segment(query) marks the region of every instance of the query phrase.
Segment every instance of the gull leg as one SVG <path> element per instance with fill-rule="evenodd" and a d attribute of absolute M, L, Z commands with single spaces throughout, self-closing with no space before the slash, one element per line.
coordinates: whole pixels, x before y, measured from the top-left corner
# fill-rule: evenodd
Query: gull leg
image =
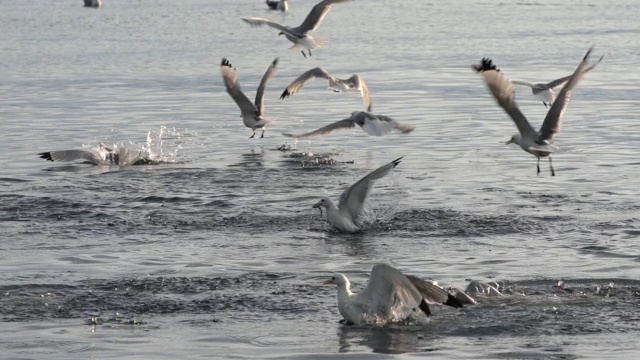
<path fill-rule="evenodd" d="M 301 52 L 302 54 L 306 59 L 307 57 L 304 51 L 302 49 Z"/>
<path fill-rule="evenodd" d="M 312 56 L 311 49 L 308 49 L 309 56 Z"/>
<path fill-rule="evenodd" d="M 549 165 L 552 177 L 553 176 L 555 176 L 555 172 L 552 164 L 552 159 L 550 155 L 549 158 Z"/>
<path fill-rule="evenodd" d="M 540 158 L 538 155 L 537 160 L 538 158 L 537 163 L 537 175 L 539 175 L 541 171 L 540 170 Z"/>
<path fill-rule="evenodd" d="M 249 137 L 249 139 L 250 139 L 254 138 L 255 134 L 255 129 L 253 129 L 253 133 L 252 136 Z"/>
<path fill-rule="evenodd" d="M 264 138 L 265 129 L 263 127 L 261 136 L 260 138 L 262 138 L 260 139 Z"/>
<path fill-rule="evenodd" d="M 543 101 L 543 103 L 546 109 L 548 107 L 547 103 Z"/>

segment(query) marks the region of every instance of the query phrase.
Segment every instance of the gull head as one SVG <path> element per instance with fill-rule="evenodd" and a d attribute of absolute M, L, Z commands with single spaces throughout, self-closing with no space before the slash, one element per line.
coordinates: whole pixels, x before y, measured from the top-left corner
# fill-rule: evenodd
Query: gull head
<path fill-rule="evenodd" d="M 338 285 L 336 286 L 346 285 L 350 284 L 348 278 L 347 280 L 346 276 L 340 273 L 337 273 L 334 275 L 329 279 L 323 282 L 322 281 L 322 285 Z"/>
<path fill-rule="evenodd" d="M 514 143 L 519 145 L 521 142 L 522 137 L 521 136 L 520 134 L 515 134 L 504 144 L 510 144 Z"/>
<path fill-rule="evenodd" d="M 330 206 L 331 202 L 331 200 L 327 197 L 323 197 L 322 199 L 312 206 L 312 208 L 318 208 L 320 211 L 321 217 L 322 215 L 322 207 L 328 208 Z"/>
<path fill-rule="evenodd" d="M 284 31 L 283 33 L 282 31 L 278 33 L 278 36 L 284 35 Z"/>

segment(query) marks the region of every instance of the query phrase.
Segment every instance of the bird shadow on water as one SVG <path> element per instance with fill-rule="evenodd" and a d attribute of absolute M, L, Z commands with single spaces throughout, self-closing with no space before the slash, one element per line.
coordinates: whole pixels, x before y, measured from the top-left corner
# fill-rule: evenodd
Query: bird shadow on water
<path fill-rule="evenodd" d="M 421 334 L 423 329 L 421 326 L 417 326 L 399 325 L 391 327 L 365 327 L 342 325 L 339 330 L 339 352 L 357 352 L 361 351 L 363 346 L 371 349 L 374 353 L 391 354 L 400 354 L 410 352 L 431 352 L 439 349 L 429 347 Z"/>

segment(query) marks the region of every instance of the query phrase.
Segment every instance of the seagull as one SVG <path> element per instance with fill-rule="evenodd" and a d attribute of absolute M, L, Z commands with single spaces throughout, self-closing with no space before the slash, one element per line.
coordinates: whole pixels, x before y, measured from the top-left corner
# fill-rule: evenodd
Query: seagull
<path fill-rule="evenodd" d="M 266 0 L 266 4 L 267 4 L 270 10 L 279 10 L 284 12 L 288 11 L 288 0 Z"/>
<path fill-rule="evenodd" d="M 102 1 L 100 0 L 84 0 L 84 7 L 100 8 L 102 5 Z"/>
<path fill-rule="evenodd" d="M 329 89 L 336 92 L 359 91 L 363 99 L 364 104 L 368 112 L 370 112 L 372 108 L 368 90 L 365 81 L 355 74 L 346 79 L 335 78 L 324 69 L 320 67 L 317 67 L 309 70 L 302 74 L 287 87 L 280 96 L 280 99 L 284 99 L 298 91 L 310 80 L 316 78 L 323 78 L 329 80 Z"/>
<path fill-rule="evenodd" d="M 267 25 L 281 31 L 278 35 L 282 35 L 295 44 L 289 49 L 300 50 L 305 59 L 307 57 L 304 50 L 308 50 L 309 56 L 311 56 L 311 50 L 321 46 L 327 42 L 327 38 L 324 37 L 314 38 L 308 34 L 318 28 L 320 24 L 331 8 L 334 3 L 339 3 L 348 1 L 350 0 L 323 0 L 314 6 L 301 25 L 295 27 L 285 26 L 277 23 L 265 18 L 254 17 L 248 18 L 242 18 L 242 20 L 253 26 Z"/>
<path fill-rule="evenodd" d="M 267 120 L 263 118 L 264 108 L 263 100 L 266 83 L 273 75 L 278 62 L 278 58 L 274 59 L 264 75 L 258 87 L 255 100 L 255 104 L 250 101 L 242 91 L 237 80 L 237 73 L 235 69 L 226 58 L 223 58 L 220 67 L 221 71 L 227 91 L 239 107 L 241 111 L 241 116 L 246 127 L 253 129 L 253 134 L 249 138 L 254 138 L 256 129 L 262 128 L 262 134 L 260 138 L 264 138 L 265 126 L 276 120 L 272 119 Z"/>
<path fill-rule="evenodd" d="M 366 198 L 375 180 L 382 178 L 392 171 L 401 161 L 403 157 L 397 159 L 379 168 L 370 173 L 345 190 L 340 196 L 339 203 L 337 207 L 330 198 L 324 197 L 312 207 L 319 209 L 322 217 L 322 207 L 326 207 L 327 215 L 326 221 L 332 226 L 340 230 L 347 232 L 356 232 L 360 230 L 356 223 L 358 219 L 364 211 L 364 206 Z"/>
<path fill-rule="evenodd" d="M 115 165 L 119 166 L 136 165 L 146 165 L 152 163 L 150 159 L 143 155 L 141 151 L 122 147 L 118 147 L 110 148 L 101 143 L 97 149 L 90 148 L 79 150 L 65 150 L 45 152 L 37 154 L 42 158 L 50 161 L 63 162 L 69 162 L 79 160 L 84 160 L 89 163 L 95 165 Z"/>
<path fill-rule="evenodd" d="M 516 80 L 512 81 L 513 84 L 518 85 L 529 86 L 532 90 L 532 94 L 542 100 L 545 107 L 551 106 L 553 102 L 558 95 L 553 89 L 557 87 L 565 84 L 573 75 L 573 74 L 552 81 L 548 83 L 542 83 L 532 84 L 528 82 Z M 593 69 L 597 64 L 601 62 L 604 57 L 604 54 L 596 63 L 585 69 L 585 73 Z"/>
<path fill-rule="evenodd" d="M 404 125 L 386 116 L 373 114 L 368 112 L 358 111 L 353 111 L 350 117 L 333 123 L 311 132 L 297 135 L 289 133 L 283 133 L 284 136 L 295 138 L 311 138 L 332 133 L 338 130 L 352 128 L 358 125 L 368 134 L 374 136 L 382 136 L 395 131 L 405 134 L 413 131 L 415 127 Z"/>
<path fill-rule="evenodd" d="M 339 311 L 348 325 L 363 325 L 367 324 L 382 325 L 388 322 L 402 321 L 421 310 L 428 318 L 431 314 L 428 304 L 442 304 L 457 308 L 464 307 L 459 301 L 443 289 L 417 277 L 403 274 L 398 270 L 386 264 L 376 264 L 372 269 L 368 283 L 365 289 L 358 293 L 351 292 L 349 279 L 343 274 L 337 273 L 321 284 L 326 285 L 335 284 L 338 288 L 337 300 Z"/>
<path fill-rule="evenodd" d="M 561 119 L 569 103 L 571 92 L 587 71 L 587 61 L 593 48 L 586 53 L 583 59 L 557 96 L 547 114 L 539 131 L 534 130 L 515 102 L 512 82 L 501 73 L 489 58 L 483 58 L 481 64 L 472 66 L 483 78 L 487 86 L 499 105 L 510 116 L 517 126 L 519 133 L 514 135 L 506 144 L 516 143 L 524 150 L 537 157 L 537 173 L 540 174 L 540 157 L 548 157 L 551 175 L 556 176 L 552 163 L 551 154 L 559 149 L 550 143 L 554 135 L 560 131 L 561 125 Z"/>

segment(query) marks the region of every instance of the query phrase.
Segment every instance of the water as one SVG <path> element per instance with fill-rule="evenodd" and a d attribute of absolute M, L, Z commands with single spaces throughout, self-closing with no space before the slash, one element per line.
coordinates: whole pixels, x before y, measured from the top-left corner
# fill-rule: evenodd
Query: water
<path fill-rule="evenodd" d="M 270 29 L 252 28 L 240 21 L 241 16 L 267 16 L 287 24 L 298 24 L 315 1 L 292 2 L 290 14 L 268 13 L 262 1 L 106 1 L 102 10 L 84 9 L 80 1 L 0 2 L 0 120 L 0 349 L 5 359 L 140 358 L 334 358 L 339 352 L 356 359 L 399 357 L 568 359 L 637 357 L 638 352 L 640 280 L 638 133 L 640 31 L 636 23 L 640 5 L 630 0 L 615 3 L 568 1 L 497 2 L 358 1 L 336 5 L 316 33 L 331 40 L 308 59 L 287 50 L 289 43 Z M 462 287 L 471 279 L 496 281 L 505 286 L 505 298 L 487 298 L 461 311 L 437 308 L 428 326 L 395 325 L 381 329 L 340 326 L 334 289 L 318 285 L 334 271 L 346 273 L 359 290 L 376 262 L 388 262 L 406 272 Z M 570 74 L 591 44 L 606 58 L 575 90 L 557 144 L 564 150 L 553 158 L 557 176 L 550 177 L 545 163 L 541 176 L 535 176 L 535 159 L 516 147 L 502 145 L 516 130 L 468 66 L 489 55 L 513 79 L 544 81 Z M 282 102 L 277 97 L 290 81 L 313 66 L 322 66 L 342 78 L 356 72 L 367 79 L 375 111 L 417 128 L 411 135 L 370 138 L 358 129 L 297 143 L 292 151 L 275 150 L 291 143 L 280 132 L 306 132 L 363 108 L 358 94 L 334 94 L 319 80 Z M 337 199 L 342 189 L 376 167 L 404 155 L 405 159 L 393 174 L 377 183 L 370 199 L 373 222 L 363 234 L 349 235 L 330 230 L 311 206 L 322 194 Z M 280 57 L 279 67 L 266 92 L 266 116 L 279 118 L 262 139 L 246 139 L 252 132 L 241 124 L 238 110 L 224 90 L 218 67 L 221 57 L 230 58 L 250 99 L 272 58 Z M 160 165 L 121 168 L 49 163 L 37 157 L 38 152 L 94 146 L 100 142 L 147 149 L 165 160 Z M 520 88 L 519 105 L 536 127 L 545 115 L 545 107 Z M 562 278 L 572 292 L 553 287 Z"/>

